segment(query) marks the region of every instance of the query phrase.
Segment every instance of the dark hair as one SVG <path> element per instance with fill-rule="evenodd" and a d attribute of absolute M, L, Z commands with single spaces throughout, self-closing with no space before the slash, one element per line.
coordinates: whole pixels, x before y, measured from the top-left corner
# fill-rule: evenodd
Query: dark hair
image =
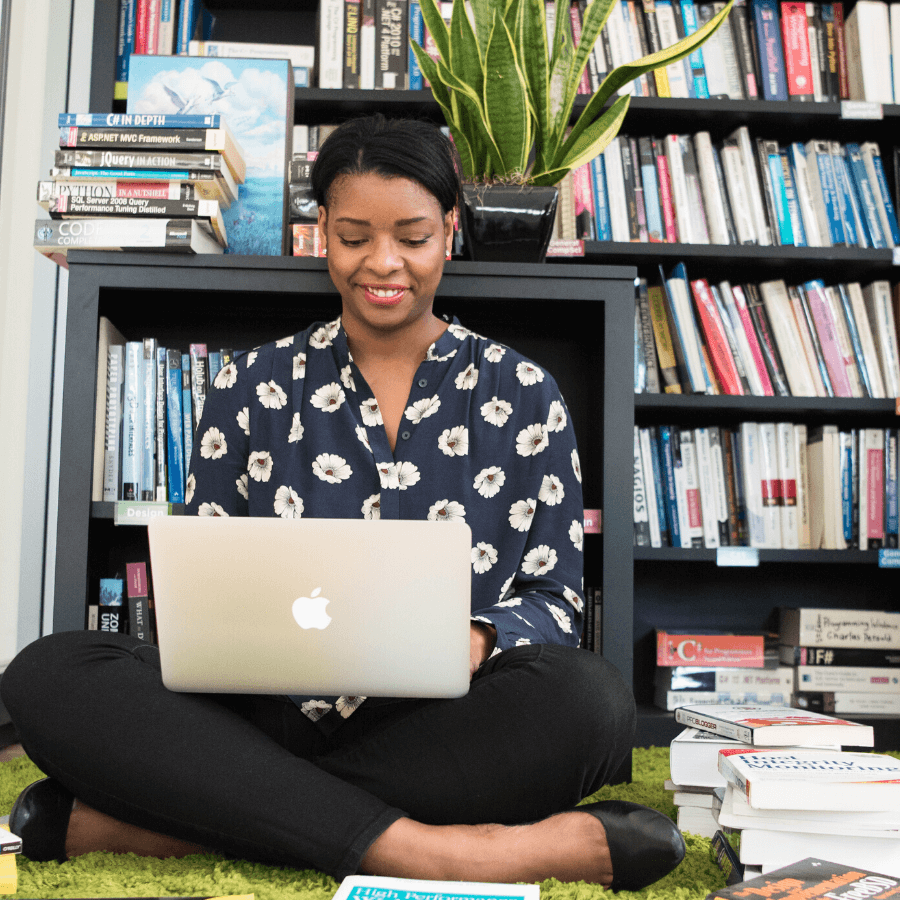
<path fill-rule="evenodd" d="M 317 205 L 327 207 L 331 188 L 337 178 L 344 175 L 360 175 L 374 173 L 386 178 L 403 177 L 418 182 L 437 199 L 445 215 L 457 206 L 461 193 L 457 152 L 451 141 L 433 123 L 414 119 L 389 119 L 380 114 L 349 119 L 329 135 L 320 148 L 311 173 L 312 188 Z"/>

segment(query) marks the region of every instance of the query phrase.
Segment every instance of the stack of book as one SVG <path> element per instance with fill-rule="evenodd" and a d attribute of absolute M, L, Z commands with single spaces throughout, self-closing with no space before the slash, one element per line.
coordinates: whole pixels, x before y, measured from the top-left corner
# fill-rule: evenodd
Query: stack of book
<path fill-rule="evenodd" d="M 792 685 L 792 671 L 788 666 L 779 666 L 777 636 L 773 634 L 725 634 L 720 632 L 688 633 L 660 629 L 656 631 L 657 648 L 654 702 L 660 709 L 673 710 L 688 704 L 758 703 L 785 705 L 789 702 Z"/>
<path fill-rule="evenodd" d="M 312 166 L 317 154 L 315 151 L 293 153 L 291 162 L 289 188 L 289 218 L 292 235 L 292 256 L 324 256 L 325 252 L 320 243 L 318 221 L 318 208 L 311 188 L 311 174 Z"/>
<path fill-rule="evenodd" d="M 676 738 L 671 747 L 671 787 L 694 784 L 694 793 L 704 789 L 711 794 L 710 813 L 718 828 L 732 833 L 731 842 L 739 845 L 739 862 L 765 872 L 817 853 L 842 864 L 882 866 L 886 872 L 900 872 L 900 820 L 895 812 L 900 791 L 900 760 L 885 755 L 843 751 L 841 747 L 872 747 L 872 727 L 829 716 L 787 707 L 746 706 L 688 706 L 677 709 L 675 720 L 692 728 Z"/>
<path fill-rule="evenodd" d="M 784 144 L 752 137 L 744 125 L 715 145 L 709 132 L 636 137 L 619 134 L 600 155 L 567 178 L 584 181 L 578 196 L 578 216 L 573 222 L 578 238 L 603 241 L 708 244 L 744 244 L 770 246 L 887 248 L 900 243 L 900 230 L 878 144 L 813 140 Z"/>
<path fill-rule="evenodd" d="M 195 434 L 210 384 L 225 383 L 234 376 L 233 349 L 208 350 L 206 343 L 193 343 L 185 350 L 161 346 L 157 339 L 127 340 L 105 317 L 101 317 L 98 357 L 102 361 L 98 375 L 94 460 L 94 499 L 108 501 L 146 501 L 170 503 L 186 503 L 187 475 Z M 209 454 L 221 453 L 220 436 L 211 433 L 204 438 L 202 453 Z"/>
<path fill-rule="evenodd" d="M 228 243 L 222 212 L 235 200 L 246 173 L 243 152 L 223 119 L 217 115 L 179 115 L 59 114 L 60 146 L 48 179 L 38 182 L 38 202 L 50 213 L 50 220 L 40 219 L 35 223 L 34 248 L 63 265 L 69 248 L 153 250 L 194 253 L 223 253 Z"/>
<path fill-rule="evenodd" d="M 836 426 L 786 422 L 743 422 L 733 426 L 634 426 L 634 546 L 648 547 L 716 548 L 736 545 L 767 549 L 854 549 L 871 550 L 898 547 L 900 520 L 898 512 L 898 428 L 840 429 Z"/>
<path fill-rule="evenodd" d="M 782 608 L 780 612 L 779 641 L 779 659 L 784 665 L 792 667 L 794 691 L 792 705 L 802 709 L 847 715 L 869 714 L 900 715 L 900 613 L 869 610 L 802 608 Z"/>
<path fill-rule="evenodd" d="M 900 396 L 900 353 L 897 336 L 896 310 L 900 293 L 885 280 L 827 285 L 819 278 L 790 286 L 782 279 L 757 283 L 710 282 L 707 278 L 690 278 L 682 262 L 666 275 L 660 266 L 658 285 L 639 280 L 635 300 L 636 392 L 695 393 L 736 395 L 880 398 Z"/>

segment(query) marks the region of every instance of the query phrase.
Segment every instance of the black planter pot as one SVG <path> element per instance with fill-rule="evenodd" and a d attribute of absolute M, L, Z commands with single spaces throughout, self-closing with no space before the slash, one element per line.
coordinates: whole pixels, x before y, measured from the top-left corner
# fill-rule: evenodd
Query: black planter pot
<path fill-rule="evenodd" d="M 554 186 L 465 184 L 463 188 L 463 207 L 461 213 L 465 254 L 469 259 L 478 261 L 527 262 L 544 262 L 553 226 L 558 200 L 558 188 Z"/>

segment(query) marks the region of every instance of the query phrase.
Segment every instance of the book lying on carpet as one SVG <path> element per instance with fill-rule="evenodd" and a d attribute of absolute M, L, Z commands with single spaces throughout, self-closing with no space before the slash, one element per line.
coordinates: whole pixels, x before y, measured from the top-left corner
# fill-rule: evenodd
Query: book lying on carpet
<path fill-rule="evenodd" d="M 718 770 L 718 754 L 720 750 L 747 747 L 752 746 L 744 742 L 709 731 L 687 727 L 671 741 L 669 761 L 671 778 L 675 784 L 713 787 L 724 786 L 727 782 Z M 820 749 L 841 750 L 840 744 L 823 745 Z"/>
<path fill-rule="evenodd" d="M 764 750 L 755 748 L 748 750 L 722 750 L 718 758 L 719 771 L 745 798 L 748 804 L 758 809 L 864 810 L 887 810 L 900 808 L 900 760 L 883 754 L 797 749 Z"/>
<path fill-rule="evenodd" d="M 433 881 L 373 876 L 349 876 L 344 878 L 333 900 L 502 900 L 540 900 L 540 887 L 536 884 L 501 884 L 469 882 Z"/>
<path fill-rule="evenodd" d="M 12 894 L 17 892 L 17 879 L 16 854 L 9 854 L 5 855 L 0 855 L 0 894 Z"/>
<path fill-rule="evenodd" d="M 675 711 L 675 720 L 681 724 L 733 738 L 755 746 L 804 746 L 833 745 L 869 747 L 874 745 L 874 734 L 872 726 L 859 724 L 823 714 L 786 707 L 747 704 L 738 706 L 708 704 L 681 707 Z"/>
<path fill-rule="evenodd" d="M 862 896 L 869 900 L 886 900 L 891 896 L 896 896 L 897 879 L 877 872 L 811 857 L 771 871 L 767 874 L 711 892 L 705 900 L 751 900 L 762 896 L 769 900 L 813 900 L 826 896 L 832 900 L 859 900 Z"/>

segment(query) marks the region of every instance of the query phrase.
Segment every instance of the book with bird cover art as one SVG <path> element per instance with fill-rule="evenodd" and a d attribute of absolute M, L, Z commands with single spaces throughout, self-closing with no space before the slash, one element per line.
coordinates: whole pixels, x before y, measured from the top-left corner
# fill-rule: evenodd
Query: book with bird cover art
<path fill-rule="evenodd" d="M 242 149 L 246 168 L 246 178 L 238 188 L 238 199 L 223 213 L 228 241 L 226 253 L 242 255 L 290 255 L 288 220 L 288 190 L 294 96 L 292 67 L 290 60 L 134 55 L 130 59 L 127 113 L 144 115 L 220 115 Z"/>

